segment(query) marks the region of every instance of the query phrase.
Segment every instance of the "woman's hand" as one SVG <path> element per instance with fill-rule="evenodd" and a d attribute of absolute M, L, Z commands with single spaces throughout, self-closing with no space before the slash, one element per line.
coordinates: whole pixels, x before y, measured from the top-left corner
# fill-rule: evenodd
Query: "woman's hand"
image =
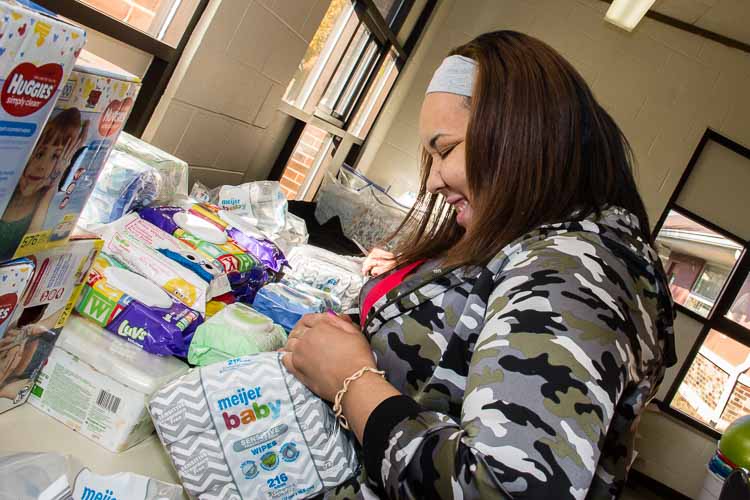
<path fill-rule="evenodd" d="M 378 276 L 391 270 L 395 265 L 395 255 L 392 253 L 379 248 L 374 248 L 366 258 L 362 267 L 362 273 L 367 276 Z"/>
<path fill-rule="evenodd" d="M 283 351 L 287 351 L 282 360 L 286 368 L 312 391 L 325 400 L 333 401 L 337 392 L 342 388 L 344 380 L 363 367 L 376 367 L 374 356 L 367 340 L 356 325 L 349 320 L 330 314 L 311 314 L 303 317 L 290 333 L 287 344 Z"/>

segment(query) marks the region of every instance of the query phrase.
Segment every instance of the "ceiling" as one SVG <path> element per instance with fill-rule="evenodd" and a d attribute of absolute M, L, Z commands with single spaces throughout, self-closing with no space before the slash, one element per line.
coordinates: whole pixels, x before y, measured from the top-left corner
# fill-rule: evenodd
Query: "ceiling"
<path fill-rule="evenodd" d="M 657 12 L 735 40 L 750 45 L 750 0 L 657 0 L 652 9 Z"/>

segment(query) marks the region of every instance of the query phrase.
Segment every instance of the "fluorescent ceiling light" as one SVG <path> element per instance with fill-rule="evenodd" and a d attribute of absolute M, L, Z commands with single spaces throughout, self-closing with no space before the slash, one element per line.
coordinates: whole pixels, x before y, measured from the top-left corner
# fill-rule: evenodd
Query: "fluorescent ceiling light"
<path fill-rule="evenodd" d="M 632 31 L 642 19 L 646 13 L 654 4 L 656 0 L 613 0 L 605 16 L 605 20 L 619 27 L 628 31 Z"/>

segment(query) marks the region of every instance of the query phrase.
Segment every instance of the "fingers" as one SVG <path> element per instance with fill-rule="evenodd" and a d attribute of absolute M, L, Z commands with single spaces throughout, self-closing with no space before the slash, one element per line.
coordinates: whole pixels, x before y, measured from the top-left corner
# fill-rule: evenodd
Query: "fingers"
<path fill-rule="evenodd" d="M 297 372 L 296 368 L 294 365 L 293 357 L 293 353 L 288 352 L 283 355 L 281 359 L 282 363 L 287 370 L 292 374 L 296 376 Z"/>

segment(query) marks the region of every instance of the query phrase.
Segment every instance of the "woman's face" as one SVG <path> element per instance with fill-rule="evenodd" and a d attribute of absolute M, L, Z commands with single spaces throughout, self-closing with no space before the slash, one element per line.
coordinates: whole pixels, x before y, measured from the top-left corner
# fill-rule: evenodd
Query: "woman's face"
<path fill-rule="evenodd" d="M 430 193 L 443 195 L 448 203 L 457 210 L 457 223 L 465 228 L 469 225 L 472 215 L 471 197 L 469 191 L 466 175 L 465 138 L 470 115 L 465 97 L 447 93 L 431 93 L 426 96 L 422 106 L 419 129 L 422 145 L 432 158 L 432 165 L 426 188 Z"/>

